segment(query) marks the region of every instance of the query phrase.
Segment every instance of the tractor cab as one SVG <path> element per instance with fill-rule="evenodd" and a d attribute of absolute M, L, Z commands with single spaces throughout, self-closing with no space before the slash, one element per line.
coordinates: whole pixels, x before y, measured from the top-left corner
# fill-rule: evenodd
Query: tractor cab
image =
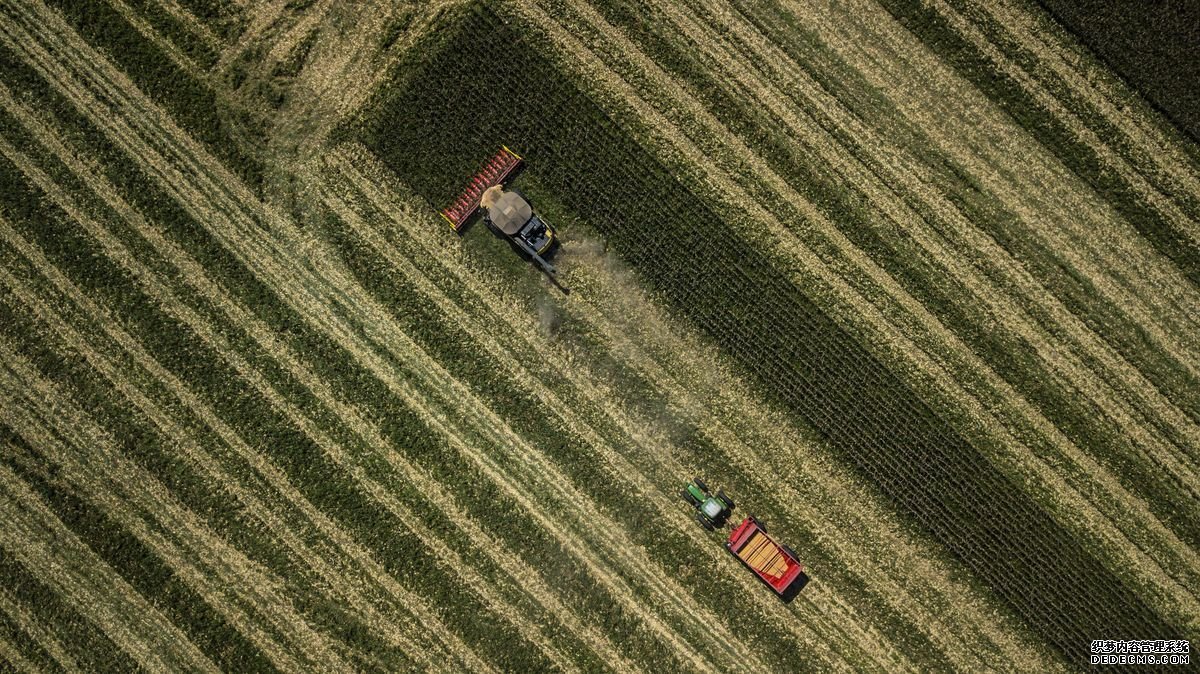
<path fill-rule="evenodd" d="M 712 530 L 723 525 L 734 506 L 732 499 L 719 490 L 716 495 L 711 494 L 703 481 L 696 477 L 692 482 L 688 483 L 681 493 L 681 497 L 696 510 L 696 519 L 705 529 Z"/>

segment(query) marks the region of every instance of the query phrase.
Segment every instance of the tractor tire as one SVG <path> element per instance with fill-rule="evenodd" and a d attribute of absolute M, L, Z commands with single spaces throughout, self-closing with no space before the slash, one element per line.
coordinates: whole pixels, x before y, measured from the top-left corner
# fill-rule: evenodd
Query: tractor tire
<path fill-rule="evenodd" d="M 699 506 L 700 503 L 686 488 L 681 491 L 681 498 L 691 506 L 694 508 Z"/>
<path fill-rule="evenodd" d="M 699 478 L 695 478 L 693 482 L 698 487 L 707 494 L 711 492 L 703 481 Z"/>
<path fill-rule="evenodd" d="M 701 513 L 697 512 L 695 517 L 702 527 L 709 531 L 713 531 L 714 527 L 712 523 Z"/>

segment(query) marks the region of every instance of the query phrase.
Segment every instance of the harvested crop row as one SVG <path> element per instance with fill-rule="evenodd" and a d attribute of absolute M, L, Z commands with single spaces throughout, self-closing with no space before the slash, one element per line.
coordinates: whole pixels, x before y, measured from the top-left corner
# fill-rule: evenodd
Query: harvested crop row
<path fill-rule="evenodd" d="M 425 64 L 423 74 L 376 111 L 378 123 L 367 132 L 387 163 L 400 174 L 418 179 L 418 191 L 438 202 L 458 163 L 467 163 L 488 138 L 502 137 L 523 147 L 540 180 L 572 210 L 609 239 L 610 244 L 674 302 L 685 304 L 688 317 L 719 340 L 746 368 L 835 439 L 864 451 L 849 458 L 885 462 L 872 468 L 859 466 L 901 497 L 922 502 L 910 504 L 930 526 L 964 527 L 969 531 L 939 533 L 977 572 L 991 577 L 1013 569 L 986 559 L 1000 550 L 1022 550 L 1040 570 L 1029 575 L 1060 593 L 1066 587 L 1045 575 L 1066 572 L 1063 560 L 1071 557 L 1074 575 L 1059 580 L 1088 584 L 1087 594 L 1106 587 L 1136 605 L 1141 599 L 1101 578 L 1110 572 L 1064 536 L 1038 506 L 1005 483 L 1009 478 L 982 464 L 986 460 L 962 441 L 903 385 L 821 312 L 767 260 L 734 258 L 743 245 L 722 222 L 675 183 L 574 88 L 527 48 L 519 62 L 495 64 L 446 50 Z M 557 117 L 526 111 L 457 108 L 451 103 L 468 94 L 457 88 L 481 77 L 511 88 L 510 96 L 544 98 Z M 1073 617 L 1054 615 L 1029 605 L 1030 614 L 1049 635 L 1052 621 L 1064 647 L 1073 640 L 1061 637 L 1063 624 L 1076 621 L 1071 631 L 1099 616 L 1094 606 L 1081 606 Z M 873 442 L 907 452 L 919 445 L 949 454 L 908 464 Z M 495 31 L 498 27 L 482 13 L 447 42 L 472 41 L 472 31 Z M 948 516 L 955 507 L 976 509 L 984 504 L 1017 510 L 994 522 L 995 512 L 973 511 L 978 518 Z M 397 124 L 395 120 L 437 118 L 442 125 L 439 136 L 412 135 L 421 123 Z M 1021 597 L 1012 579 L 994 582 L 1012 601 Z M 1133 609 L 1139 620 L 1155 618 L 1143 607 Z M 963 474 L 974 476 L 967 484 L 956 481 Z M 1006 495 L 979 493 L 996 488 Z M 637 224 L 655 222 L 653 231 Z M 716 277 L 727 282 L 714 288 Z M 929 484 L 945 478 L 945 486 Z"/>
<path fill-rule="evenodd" d="M 211 536 L 193 514 L 183 510 L 163 486 L 118 453 L 113 441 L 51 382 L 44 379 L 5 339 L 0 347 L 6 365 L 4 399 L 9 421 L 18 433 L 59 465 L 68 480 L 152 549 L 279 666 L 344 665 L 326 638 L 313 633 L 278 594 L 278 581 L 264 577 L 252 563 Z"/>
<path fill-rule="evenodd" d="M 268 341 L 270 330 L 254 321 L 242 308 L 234 306 L 204 276 L 203 270 L 182 251 L 173 247 L 115 195 L 111 186 L 105 186 L 81 166 L 75 165 L 74 170 L 129 221 L 136 224 L 140 234 L 154 243 L 166 257 L 182 268 L 190 282 L 199 288 L 231 317 L 232 323 L 255 331 L 260 340 Z M 155 278 L 138 262 L 138 257 L 121 248 L 111 236 L 92 223 L 88 230 L 106 246 L 109 257 L 120 261 L 143 281 L 142 287 L 172 313 L 189 325 L 210 345 L 215 345 L 215 350 L 245 373 L 249 366 L 201 319 L 178 303 L 166 289 L 170 284 L 166 279 Z M 431 547 L 448 554 L 447 549 L 432 532 L 413 523 L 403 507 L 390 507 L 392 511 L 418 535 L 419 539 L 428 541 Z M 499 603 L 489 595 L 488 585 L 471 576 L 471 569 L 458 563 L 457 557 L 446 556 L 448 568 L 469 576 L 468 586 L 478 588 L 493 607 Z M 39 128 L 39 135 L 44 143 L 55 146 L 58 157 L 67 162 L 75 161 L 74 152 L 67 151 L 45 128 Z M 354 551 L 356 546 L 331 525 L 323 528 L 334 540 L 333 549 Z M 397 592 L 394 581 L 375 572 L 373 577 L 383 586 Z M 317 443 L 336 454 L 340 452 L 335 444 L 317 434 Z M 528 637 L 531 633 L 522 616 L 508 615 Z M 401 605 L 415 607 L 421 604 L 419 599 L 401 593 Z M 299 379 L 310 387 L 315 378 L 311 373 L 299 370 Z M 438 621 L 425 610 L 420 621 L 426 625 L 436 625 Z M 536 587 L 537 583 L 510 568 L 510 575 Z M 482 549 L 496 550 L 495 541 L 479 540 L 478 544 Z M 351 420 L 356 417 L 344 409 L 333 408 L 340 418 Z M 375 432 L 366 438 L 375 446 L 383 446 L 383 442 Z M 262 473 L 264 466 L 251 455 L 246 459 Z M 286 406 L 277 396 L 266 393 L 273 404 Z M 294 353 L 281 357 L 290 362 L 295 372 Z M 328 401 L 330 392 L 319 388 L 315 391 Z M 298 426 L 308 429 L 312 423 L 299 419 Z M 372 482 L 368 486 L 369 491 L 379 492 L 379 485 Z M 285 406 L 289 416 L 295 417 L 295 410 Z M 319 519 L 316 513 L 308 512 L 309 519 Z M 37 125 L 36 121 L 26 118 L 26 124 Z M 361 550 L 355 555 L 363 562 Z M 368 571 L 373 562 L 364 562 Z M 433 634 L 441 634 L 444 630 L 434 630 Z M 420 650 L 409 651 L 419 655 Z M 272 471 L 269 464 L 264 469 Z M 261 388 L 261 380 L 255 385 Z"/>
<path fill-rule="evenodd" d="M 54 660 L 55 664 L 66 672 L 75 673 L 83 671 L 59 639 L 44 625 L 15 597 L 10 595 L 6 590 L 0 589 L 0 612 L 8 616 L 11 622 L 21 629 L 25 636 L 31 640 Z"/>
<path fill-rule="evenodd" d="M 973 395 L 997 393 L 1003 407 L 1016 407 L 1020 416 L 1013 420 L 1000 420 L 1011 429 L 1014 422 L 1019 425 L 1011 430 L 995 427 L 990 436 L 984 436 L 985 446 L 1007 436 L 1006 444 L 1018 451 L 1019 462 L 1001 455 L 1010 470 L 1026 479 L 1033 478 L 1039 490 L 1058 494 L 1047 501 L 1064 521 L 1090 532 L 1089 538 L 1099 535 L 1104 549 L 1120 549 L 1128 545 L 1125 536 L 1144 537 L 1144 532 L 1162 532 L 1164 527 L 1154 519 L 1137 525 L 1124 525 L 1119 532 L 1102 518 L 1097 518 L 1095 508 L 1087 505 L 1068 505 L 1080 498 L 1073 489 L 1062 484 L 1062 478 L 1049 472 L 1047 467 L 1024 447 L 1024 441 L 1017 441 L 1016 437 L 1028 438 L 1030 425 L 1036 429 L 1034 437 L 1044 437 L 1078 465 L 1077 475 L 1087 478 L 1076 482 L 1077 487 L 1088 492 L 1095 491 L 1092 479 L 1099 471 L 1093 460 L 1081 454 L 1048 422 L 1012 393 L 1005 383 L 993 380 L 982 387 L 975 387 Z M 940 380 L 937 390 L 954 392 L 963 388 L 957 380 L 972 381 L 988 370 L 976 362 L 957 364 L 953 360 L 978 361 L 969 350 L 956 343 L 953 337 L 941 336 L 939 343 L 952 345 L 921 349 L 899 349 L 932 327 L 936 333 L 945 331 L 935 325 L 914 323 L 912 318 L 923 316 L 924 310 L 908 298 L 904 312 L 888 312 L 886 320 L 876 314 L 875 308 L 859 299 L 844 299 L 832 304 L 822 303 L 839 317 L 852 325 L 871 318 L 875 321 L 864 338 L 869 338 L 871 333 L 881 333 L 880 339 L 870 338 L 871 342 L 886 353 L 897 353 L 902 363 L 917 362 L 928 373 L 921 376 L 920 381 L 931 375 Z M 635 46 L 620 42 L 620 36 L 609 29 L 593 33 L 588 24 L 572 23 L 567 27 L 573 36 L 596 36 L 597 41 L 588 43 L 614 59 L 623 59 L 636 52 Z M 993 427 L 996 421 L 986 424 L 997 404 L 989 401 L 985 406 L 958 393 L 954 406 L 964 406 L 966 423 L 959 426 L 977 437 L 981 422 Z M 1172 597 L 1171 592 L 1153 590 L 1154 583 L 1166 588 L 1174 582 L 1162 577 L 1162 572 L 1154 569 L 1158 564 L 1136 549 L 1125 553 L 1122 569 L 1148 569 L 1159 578 L 1150 581 L 1151 596 Z M 661 130 L 676 126 L 661 117 L 660 113 L 641 107 L 638 113 L 646 122 L 648 140 L 664 139 L 678 141 Z M 823 273 L 822 263 L 806 261 L 806 268 L 822 274 L 816 278 L 804 280 L 806 286 L 820 288 L 843 286 L 843 293 L 848 292 L 842 279 Z M 1138 508 L 1114 508 L 1111 498 L 1092 499 L 1115 521 L 1127 520 L 1131 512 L 1137 512 Z M 639 100 L 638 95 L 629 86 L 615 81 L 612 86 L 620 92 L 611 104 L 619 109 Z M 682 166 L 703 166 L 713 161 L 722 161 L 730 155 L 721 153 L 700 154 L 695 150 L 687 150 L 691 156 Z M 565 34 L 551 36 L 561 48 L 581 59 L 588 59 L 586 52 L 580 52 L 576 42 Z M 609 82 L 610 76 L 603 67 L 588 64 L 583 76 L 592 83 Z M 702 112 L 695 112 L 688 123 L 677 124 L 679 129 L 688 129 L 690 133 L 707 125 Z M 669 82 L 658 81 L 648 85 L 644 92 L 653 98 L 673 89 Z M 749 197 L 736 202 L 736 211 L 754 214 L 762 208 Z M 548 16 L 522 4 L 529 13 L 532 24 L 542 26 L 552 25 Z M 654 71 L 653 64 L 644 63 L 622 74 L 627 77 Z M 661 108 L 675 114 L 689 107 L 668 99 Z M 785 254 L 803 259 L 812 256 L 805 248 L 792 248 Z M 739 193 L 737 187 L 727 182 L 722 184 L 717 196 Z M 737 142 L 721 138 L 705 144 L 716 143 L 724 147 L 737 147 Z M 770 170 L 759 166 L 755 171 L 755 176 L 770 175 Z M 664 153 L 669 157 L 687 145 L 677 145 Z M 953 367 L 956 378 L 948 378 L 942 368 Z M 761 217 L 768 227 L 774 219 L 764 213 Z M 1161 543 L 1153 543 L 1157 557 L 1162 555 Z M 1105 490 L 1121 489 L 1110 481 Z M 839 307 L 853 307 L 855 311 L 839 311 Z M 912 366 L 900 365 L 900 371 L 908 371 Z M 937 365 L 932 365 L 929 360 L 942 361 Z M 733 176 L 739 175 L 736 170 L 731 169 Z M 1178 600 L 1171 598 L 1165 600 L 1172 603 Z M 1193 568 L 1190 564 L 1181 568 Z"/>
<path fill-rule="evenodd" d="M 1030 74 L 1040 87 L 1069 105 L 1083 101 L 1099 114 L 1105 124 L 1100 128 L 1090 125 L 1099 136 L 1093 140 L 1114 146 L 1112 157 L 1118 160 L 1117 170 L 1127 175 L 1135 170 L 1139 175 L 1128 177 L 1131 183 L 1143 177 L 1153 185 L 1154 193 L 1149 195 L 1150 202 L 1189 210 L 1200 203 L 1200 175 L 1197 166 L 1181 151 L 1180 144 L 1186 142 L 1159 114 L 1151 111 L 1127 85 L 1098 66 L 1094 55 L 1077 43 L 1071 45 L 1067 33 L 1042 12 L 1028 5 L 1020 7 L 1010 2 L 980 3 L 969 0 L 938 8 L 943 12 L 951 8 L 980 26 L 982 19 L 1003 29 L 1006 41 L 1037 57 L 1037 65 Z M 1200 243 L 1200 231 L 1193 220 L 1179 222 L 1182 231 L 1192 236 L 1192 243 Z M 1102 133 L 1115 128 L 1124 138 L 1103 137 Z"/>
<path fill-rule="evenodd" d="M 5 232 L 8 238 L 53 284 L 58 292 L 63 293 L 116 342 L 111 348 L 92 348 L 82 334 L 59 322 L 57 332 L 71 335 L 67 338 L 137 407 L 160 428 L 164 436 L 180 443 L 183 455 L 214 484 L 221 484 L 246 507 L 246 511 L 266 524 L 276 523 L 271 530 L 293 554 L 316 572 L 338 597 L 363 615 L 368 624 L 377 626 L 391 643 L 402 645 L 408 653 L 421 654 L 429 647 L 415 645 L 427 631 L 411 631 L 413 638 L 399 631 L 395 617 L 381 615 L 356 589 L 345 582 L 345 574 L 364 575 L 395 596 L 390 609 L 404 613 L 414 612 L 425 625 L 439 624 L 419 598 L 404 591 L 348 537 L 322 515 L 291 486 L 278 468 L 255 452 L 187 387 L 146 353 L 133 337 L 111 323 L 102 309 L 85 297 L 37 251 L 24 242 L 16 241 L 12 232 Z M 278 493 L 295 506 L 330 542 L 327 549 L 348 554 L 354 560 L 326 559 L 302 541 L 311 533 L 295 531 L 266 505 L 275 495 L 259 496 L 242 487 L 238 478 L 224 469 L 214 457 L 206 454 L 201 440 L 163 412 L 132 379 L 133 373 L 109 361 L 103 354 L 126 352 L 155 381 L 165 386 L 175 398 L 193 410 L 197 417 L 247 464 L 254 467 Z M 52 186 L 34 178 L 37 183 L 70 215 L 103 241 L 106 235 Z M 130 261 L 134 258 L 108 240 L 103 243 L 111 259 Z M 15 161 L 11 148 L 3 148 L 5 154 Z"/>
<path fill-rule="evenodd" d="M 217 668 L 171 623 L 73 535 L 7 467 L 0 465 L 0 510 L 6 525 L 0 528 L 0 544 L 48 584 L 67 596 L 77 605 L 140 665 L 149 669 L 171 669 L 180 668 L 216 672 Z"/>

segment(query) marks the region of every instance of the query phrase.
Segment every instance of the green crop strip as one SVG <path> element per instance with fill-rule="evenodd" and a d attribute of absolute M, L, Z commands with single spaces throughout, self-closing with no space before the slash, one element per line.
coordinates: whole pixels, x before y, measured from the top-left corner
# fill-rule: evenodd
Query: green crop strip
<path fill-rule="evenodd" d="M 217 64 L 220 55 L 184 27 L 179 20 L 172 16 L 156 0 L 123 0 L 131 7 L 158 33 L 179 49 L 198 66 L 205 71 Z"/>
<path fill-rule="evenodd" d="M 988 329 L 976 319 L 974 299 L 902 233 L 896 223 L 873 224 L 859 205 L 870 199 L 833 175 L 822 175 L 822 166 L 811 162 L 811 155 L 757 131 L 783 125 L 708 75 L 713 69 L 697 62 L 684 44 L 669 41 L 642 20 L 647 10 L 636 10 L 616 0 L 600 3 L 607 18 L 664 66 L 692 85 L 691 90 L 791 185 L 799 185 L 847 237 L 887 271 L 990 364 L 995 371 L 1031 401 L 1077 445 L 1095 453 L 1120 480 L 1123 486 L 1147 501 L 1153 513 L 1191 544 L 1200 541 L 1200 504 L 1193 493 L 1150 461 L 1134 456 L 1123 431 L 1104 416 L 1101 410 L 1070 388 L 1070 383 L 1052 381 L 1042 375 L 1041 358 L 1034 347 L 1012 332 Z M 940 157 L 928 163 L 935 168 L 945 165 L 937 185 L 953 192 L 968 221 L 1001 232 L 1005 242 L 1038 260 L 1046 254 L 1009 231 L 1013 217 L 963 178 L 967 174 Z M 812 114 L 869 170 L 877 171 L 870 151 L 864 150 L 815 110 Z M 901 191 L 908 205 L 930 223 L 940 218 L 917 199 Z"/>
<path fill-rule="evenodd" d="M 1095 151 L 1076 139 L 1060 119 L 1035 101 L 1009 76 L 1002 74 L 988 58 L 980 53 L 932 9 L 914 0 L 881 0 L 881 4 L 957 72 L 975 85 L 1088 184 L 1160 252 L 1175 262 L 1183 273 L 1195 283 L 1200 284 L 1200 249 L 1192 245 L 1168 222 L 1141 199 L 1127 182 L 1106 167 Z"/>
<path fill-rule="evenodd" d="M 217 94 L 208 84 L 198 81 L 176 67 L 170 59 L 147 40 L 121 16 L 105 3 L 88 0 L 50 0 L 50 4 L 60 9 L 64 16 L 80 35 L 109 58 L 149 97 L 167 110 L 178 124 L 200 141 L 254 190 L 261 189 L 264 170 L 260 161 L 248 148 L 251 141 L 261 138 L 263 131 L 249 116 L 219 101 Z"/>
<path fill-rule="evenodd" d="M 1091 282 L 1074 271 L 1053 252 L 1030 240 L 1018 226 L 1014 215 L 1002 208 L 964 168 L 935 150 L 936 143 L 901 117 L 890 103 L 880 96 L 866 94 L 873 89 L 856 71 L 820 48 L 818 39 L 795 39 L 795 35 L 804 35 L 804 28 L 782 11 L 769 12 L 758 7 L 762 3 L 739 1 L 739 11 L 778 47 L 787 53 L 842 104 L 853 110 L 861 121 L 875 125 L 881 136 L 896 142 L 917 158 L 932 175 L 930 183 L 942 191 L 971 223 L 982 228 L 1045 286 L 1076 316 L 1140 370 L 1178 406 L 1195 420 L 1200 421 L 1200 395 L 1183 366 L 1153 346 L 1143 327 L 1132 321 L 1114 304 L 1105 300 Z"/>
<path fill-rule="evenodd" d="M 428 60 L 407 84 L 379 102 L 363 131 L 364 138 L 398 175 L 434 204 L 444 203 L 466 176 L 501 142 L 522 149 L 537 180 L 600 234 L 683 316 L 709 335 L 771 395 L 817 428 L 845 457 L 1013 606 L 1041 636 L 1072 658 L 1081 657 L 1094 633 L 1173 633 L 1157 615 L 940 419 L 893 375 L 827 317 L 765 257 L 748 255 L 736 234 L 635 143 L 571 82 L 537 53 L 537 48 L 487 10 L 471 14 Z M 479 81 L 505 92 L 514 105 L 491 105 L 477 94 Z M 504 59 L 494 59 L 482 46 L 496 41 L 507 45 Z"/>
<path fill-rule="evenodd" d="M 228 251 L 180 209 L 171 198 L 146 180 L 144 175 L 100 133 L 71 111 L 64 101 L 42 91 L 41 109 L 55 112 L 69 128 L 68 137 L 83 139 L 89 149 L 104 158 L 99 164 L 120 193 L 151 221 L 170 224 L 164 232 L 189 252 L 234 300 L 251 310 L 298 354 L 303 354 L 320 377 L 332 385 L 343 400 L 379 410 L 377 418 L 386 437 L 408 454 L 417 453 L 427 466 L 438 466 L 441 483 L 458 486 L 458 494 L 475 494 L 468 486 L 479 479 L 465 464 L 447 459 L 445 448 L 430 441 L 422 423 L 398 411 L 404 407 L 336 345 L 312 331 Z M 245 414 L 243 424 L 232 423 L 227 413 L 221 416 L 272 455 L 313 502 L 326 511 L 361 512 L 357 520 L 374 523 L 361 537 L 374 549 L 393 549 L 399 524 L 373 506 L 356 502 L 339 509 L 338 496 L 357 494 L 356 487 L 343 473 L 307 444 L 290 437 L 274 436 L 253 411 Z M 324 409 L 262 349 L 203 301 L 189 302 L 229 338 L 238 352 L 263 371 L 274 386 L 346 447 L 356 447 L 363 461 L 379 463 L 361 441 L 337 426 Z M 197 378 L 218 382 L 238 380 L 234 372 L 212 374 L 209 359 L 196 356 L 196 346 L 152 349 L 159 361 L 171 367 L 177 359 L 196 363 L 193 371 L 181 373 L 181 378 L 196 387 Z M 454 524 L 425 507 L 418 512 L 428 525 L 445 537 L 486 576 L 495 572 L 485 550 L 477 550 L 460 536 Z M 142 262 L 170 279 L 175 271 L 116 217 L 104 218 Z M 511 547 L 547 568 L 562 568 L 564 552 L 553 541 L 525 537 L 514 541 Z M 465 503 L 499 539 L 515 538 L 507 527 L 490 524 L 507 520 L 495 495 L 484 495 Z M 575 593 L 570 605 L 587 605 L 596 615 L 621 616 L 621 611 L 590 590 Z M 74 185 L 77 181 L 52 161 L 46 161 L 47 169 L 61 185 Z M 388 467 L 371 470 L 387 484 L 403 484 Z M 35 157 L 39 150 L 23 136 L 8 139 Z M 77 194 L 92 213 L 108 213 L 107 207 Z M 493 645 L 505 642 L 496 632 L 488 632 L 478 638 Z M 574 586 L 591 589 L 596 583 L 583 572 Z M 456 612 L 470 628 L 477 608 Z M 537 662 L 509 659 L 515 667 L 537 667 Z M 205 397 L 222 401 L 227 394 L 213 390 Z M 645 661 L 661 661 L 662 653 L 647 652 Z M 584 664 L 593 656 L 580 644 Z M 426 580 L 428 586 L 445 585 L 454 582 Z M 634 623 L 621 629 L 644 634 Z M 420 499 L 406 488 L 403 500 Z M 165 318 L 147 318 L 146 329 Z M 203 499 L 204 487 L 188 491 Z M 539 612 L 537 607 L 524 605 L 525 612 Z M 120 297 L 137 290 L 113 291 Z M 319 600 L 313 600 L 311 610 L 320 610 Z M 393 566 L 411 572 L 405 562 Z M 237 404 L 231 415 L 243 410 Z M 25 95 L 35 95 L 32 87 Z"/>
<path fill-rule="evenodd" d="M 82 615 L 49 587 L 35 577 L 7 551 L 0 549 L 0 578 L 4 579 L 5 590 L 34 616 L 38 623 L 54 635 L 84 671 L 127 672 L 137 671 L 134 663 L 91 621 Z M 10 435 L 9 429 L 3 429 L 5 437 Z"/>

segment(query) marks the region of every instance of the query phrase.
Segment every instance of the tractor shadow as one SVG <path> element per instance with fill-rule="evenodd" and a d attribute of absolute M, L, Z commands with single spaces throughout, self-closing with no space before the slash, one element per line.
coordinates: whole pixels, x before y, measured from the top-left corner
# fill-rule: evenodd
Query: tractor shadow
<path fill-rule="evenodd" d="M 780 597 L 784 604 L 790 604 L 810 581 L 810 577 L 805 573 L 801 573 L 796 579 Z"/>

